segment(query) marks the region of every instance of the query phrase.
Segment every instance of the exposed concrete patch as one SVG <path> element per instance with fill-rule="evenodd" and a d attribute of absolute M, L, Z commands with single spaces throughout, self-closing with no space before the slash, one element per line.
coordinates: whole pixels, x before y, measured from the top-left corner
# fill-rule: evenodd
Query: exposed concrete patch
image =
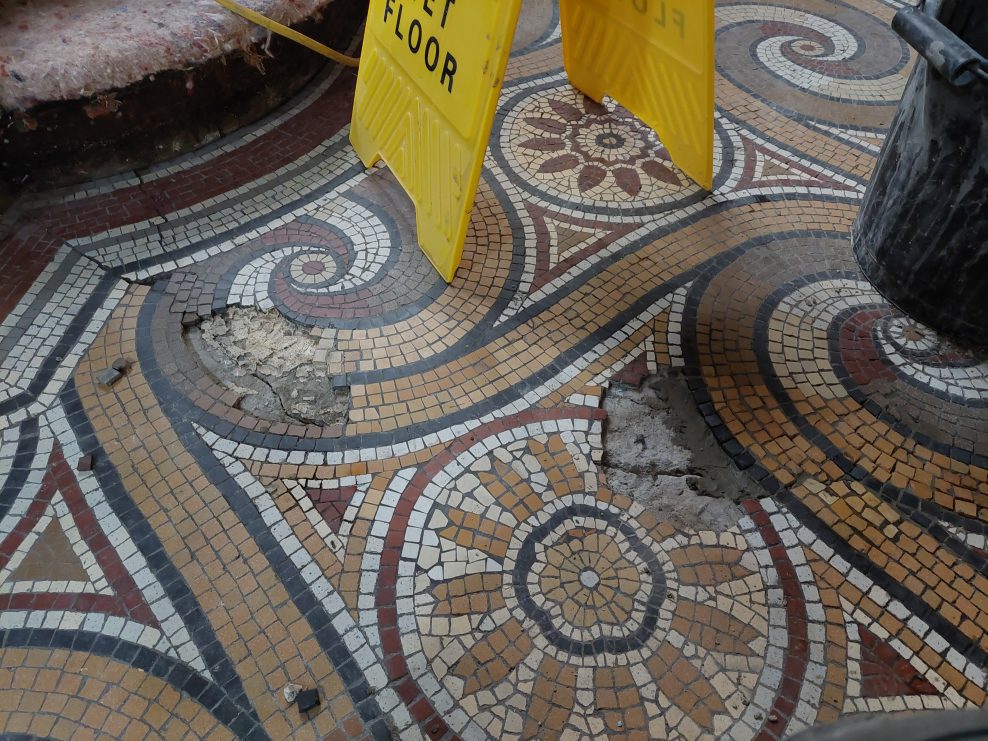
<path fill-rule="evenodd" d="M 186 337 L 209 372 L 223 385 L 241 394 L 237 407 L 253 415 L 267 420 L 328 425 L 346 422 L 350 405 L 349 386 L 344 376 L 333 369 L 334 332 L 322 329 L 316 334 L 290 321 L 276 311 L 261 312 L 256 309 L 234 307 L 224 315 L 217 315 L 187 330 Z"/>
<path fill-rule="evenodd" d="M 606 479 L 612 491 L 631 497 L 658 517 L 680 527 L 721 530 L 728 529 L 737 523 L 743 513 L 736 502 L 742 498 L 764 496 L 766 492 L 736 467 L 714 438 L 694 403 L 685 380 L 672 368 L 649 378 L 638 388 L 613 384 L 605 397 L 604 406 L 608 416 L 604 439 L 605 451 L 603 462 Z"/>

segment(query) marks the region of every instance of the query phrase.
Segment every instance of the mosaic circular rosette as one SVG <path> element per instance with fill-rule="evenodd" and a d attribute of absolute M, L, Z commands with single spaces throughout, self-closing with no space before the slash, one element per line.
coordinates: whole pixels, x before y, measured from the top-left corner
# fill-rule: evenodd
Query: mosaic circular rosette
<path fill-rule="evenodd" d="M 591 739 L 612 733 L 644 734 L 653 738 L 694 737 L 706 733 L 726 734 L 750 710 L 744 693 L 763 683 L 763 658 L 769 645 L 765 586 L 755 554 L 742 532 L 689 533 L 662 523 L 624 497 L 612 495 L 600 481 L 591 454 L 594 432 L 563 420 L 556 424 L 535 423 L 482 439 L 444 468 L 425 488 L 411 519 L 426 525 L 408 530 L 403 558 L 414 557 L 414 568 L 402 570 L 397 583 L 397 618 L 410 671 L 455 732 L 468 737 L 536 737 L 569 734 Z"/>
<path fill-rule="evenodd" d="M 702 190 L 677 167 L 654 133 L 623 108 L 608 109 L 583 95 L 565 80 L 545 86 L 524 88 L 508 100 L 504 120 L 497 122 L 494 140 L 496 156 L 501 157 L 507 173 L 518 186 L 556 205 L 570 205 L 584 209 L 625 211 L 671 207 L 702 198 Z"/>
<path fill-rule="evenodd" d="M 910 56 L 908 48 L 881 19 L 848 3 L 823 0 L 808 0 L 797 9 L 768 2 L 718 4 L 718 65 L 721 72 L 737 86 L 797 115 L 862 128 L 882 127 L 887 125 L 903 92 Z"/>
<path fill-rule="evenodd" d="M 511 567 L 512 599 L 522 615 L 535 622 L 548 644 L 564 654 L 583 657 L 623 653 L 644 645 L 660 623 L 667 626 L 671 616 L 665 606 L 670 581 L 675 585 L 675 575 L 668 561 L 660 562 L 660 551 L 650 538 L 643 538 L 615 511 L 591 502 L 558 507 L 550 505 L 529 521 L 519 524 L 508 551 L 517 555 Z"/>

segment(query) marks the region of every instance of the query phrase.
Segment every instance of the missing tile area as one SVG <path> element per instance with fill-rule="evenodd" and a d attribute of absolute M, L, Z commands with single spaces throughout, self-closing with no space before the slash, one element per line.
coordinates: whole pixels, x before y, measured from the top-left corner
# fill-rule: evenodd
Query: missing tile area
<path fill-rule="evenodd" d="M 735 526 L 742 514 L 737 502 L 743 498 L 764 496 L 765 492 L 736 467 L 714 438 L 692 399 L 686 380 L 673 370 L 665 370 L 646 379 L 639 388 L 614 383 L 608 391 L 603 405 L 608 415 L 604 438 L 605 454 L 603 462 L 606 479 L 613 492 L 629 496 L 657 516 L 679 527 L 722 530 Z"/>
<path fill-rule="evenodd" d="M 261 419 L 294 423 L 328 425 L 346 423 L 350 407 L 350 388 L 342 371 L 329 360 L 334 344 L 332 332 L 324 330 L 318 335 L 286 318 L 277 312 L 235 307 L 224 314 L 214 316 L 186 330 L 186 338 L 205 367 L 222 385 L 242 395 L 236 407 Z"/>

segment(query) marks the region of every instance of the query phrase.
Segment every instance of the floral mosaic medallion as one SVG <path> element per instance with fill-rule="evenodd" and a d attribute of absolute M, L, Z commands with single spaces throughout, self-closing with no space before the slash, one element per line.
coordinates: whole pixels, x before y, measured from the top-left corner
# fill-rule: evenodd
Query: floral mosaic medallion
<path fill-rule="evenodd" d="M 668 152 L 656 139 L 654 134 L 623 108 L 610 110 L 586 97 L 565 82 L 558 86 L 526 91 L 515 99 L 502 130 L 501 138 L 511 171 L 515 171 L 523 188 L 535 189 L 545 196 L 583 203 L 597 207 L 638 207 L 674 204 L 697 194 L 700 189 L 673 164 Z"/>
<path fill-rule="evenodd" d="M 483 439 L 445 468 L 424 490 L 412 518 L 425 520 L 417 543 L 406 542 L 405 556 L 416 553 L 414 572 L 398 577 L 398 623 L 418 628 L 402 633 L 403 648 L 416 683 L 427 689 L 453 730 L 467 737 L 535 737 L 625 735 L 640 738 L 690 738 L 727 733 L 749 712 L 748 699 L 760 683 L 769 644 L 767 590 L 753 546 L 739 528 L 720 533 L 679 531 L 607 489 L 593 462 L 600 429 L 571 429 L 563 422 L 535 423 Z"/>

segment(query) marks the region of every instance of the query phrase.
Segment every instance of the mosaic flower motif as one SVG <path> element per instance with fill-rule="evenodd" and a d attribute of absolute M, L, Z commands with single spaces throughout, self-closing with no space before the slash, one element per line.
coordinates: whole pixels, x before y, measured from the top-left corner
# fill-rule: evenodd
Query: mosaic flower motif
<path fill-rule="evenodd" d="M 449 484 L 432 515 L 419 562 L 415 604 L 424 647 L 432 669 L 477 725 L 492 736 L 553 737 L 566 732 L 594 738 L 606 733 L 639 733 L 655 737 L 692 737 L 704 733 L 723 733 L 745 709 L 737 688 L 743 674 L 751 683 L 760 670 L 767 629 L 764 604 L 757 604 L 763 587 L 754 557 L 739 532 L 691 534 L 676 531 L 600 485 L 593 464 L 576 443 L 560 434 L 537 435 L 490 451 Z"/>
<path fill-rule="evenodd" d="M 641 582 L 636 564 L 624 556 L 619 542 L 609 534 L 583 528 L 573 528 L 564 533 L 563 537 L 548 547 L 540 544 L 538 572 L 533 569 L 535 587 L 547 601 L 549 615 L 582 631 L 587 631 L 599 622 L 608 625 L 623 625 L 631 619 L 635 609 L 632 595 L 637 592 Z"/>
<path fill-rule="evenodd" d="M 683 189 L 687 183 L 672 163 L 668 153 L 636 119 L 623 109 L 610 111 L 588 98 L 578 97 L 570 90 L 559 90 L 529 106 L 521 113 L 517 147 L 520 158 L 537 179 L 568 183 L 581 195 L 597 196 L 609 193 L 616 188 L 629 199 L 671 195 Z"/>

